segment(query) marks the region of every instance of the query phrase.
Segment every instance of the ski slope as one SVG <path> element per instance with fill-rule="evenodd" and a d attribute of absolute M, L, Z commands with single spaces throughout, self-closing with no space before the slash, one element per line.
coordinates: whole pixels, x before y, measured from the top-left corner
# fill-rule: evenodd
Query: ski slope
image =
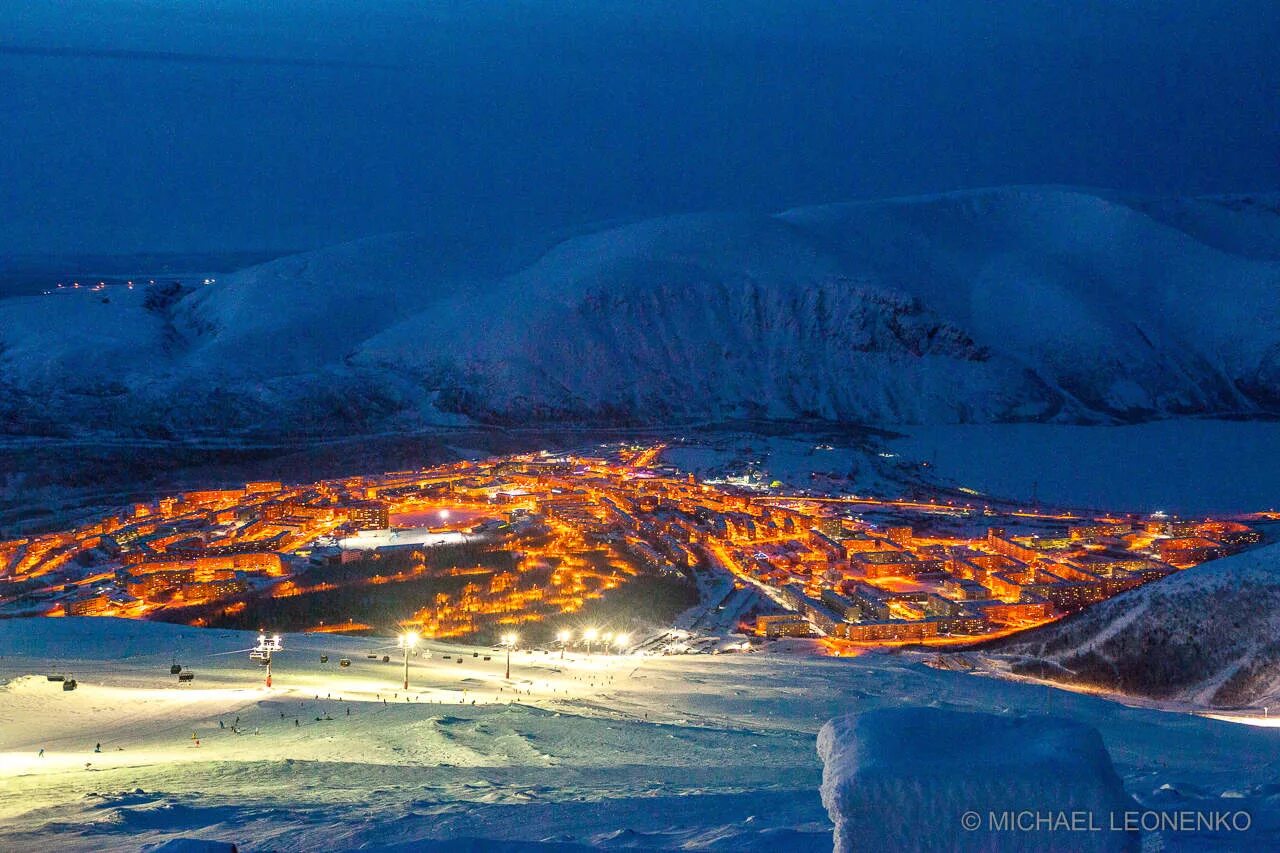
<path fill-rule="evenodd" d="M 788 653 L 783 643 L 757 653 L 669 657 L 593 656 L 516 652 L 508 682 L 499 653 L 430 643 L 431 658 L 414 658 L 407 702 L 398 658 L 385 642 L 336 636 L 285 636 L 270 690 L 247 655 L 252 635 L 109 619 L 34 619 L 0 622 L 0 848 L 79 850 L 135 850 L 181 838 L 234 840 L 244 850 L 586 850 L 590 849 L 831 850 L 832 828 L 818 794 L 823 770 L 815 748 L 817 731 L 830 718 L 856 711 L 919 705 L 1011 715 L 1050 713 L 1098 728 L 1129 794 L 1146 803 L 1208 804 L 1239 794 L 1231 803 L 1254 812 L 1253 841 L 1280 844 L 1279 731 L 1126 707 L 1099 698 L 932 669 L 903 654 L 831 659 Z M 168 669 L 173 656 L 196 674 L 192 684 L 179 687 Z M 69 693 L 44 677 L 51 672 L 75 676 L 81 686 Z M 364 656 L 390 654 L 390 664 Z"/>

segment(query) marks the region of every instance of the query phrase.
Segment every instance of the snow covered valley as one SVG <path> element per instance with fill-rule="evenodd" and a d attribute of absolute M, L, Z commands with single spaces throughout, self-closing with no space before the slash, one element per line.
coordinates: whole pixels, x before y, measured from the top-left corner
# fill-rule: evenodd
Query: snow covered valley
<path fill-rule="evenodd" d="M 270 690 L 246 655 L 251 635 L 109 619 L 45 619 L 0 621 L 0 846 L 14 850 L 134 850 L 182 838 L 222 839 L 248 850 L 583 850 L 594 849 L 831 850 L 833 829 L 818 794 L 823 771 L 814 739 L 825 721 L 848 712 L 921 705 L 947 710 L 1065 717 L 1098 729 L 1127 792 L 1145 809 L 1245 809 L 1252 817 L 1247 836 L 1159 832 L 1145 839 L 1156 849 L 1262 849 L 1280 844 L 1280 731 L 1119 705 L 1102 698 L 934 669 L 908 654 L 832 659 L 778 652 L 720 656 L 618 657 L 516 653 L 509 683 L 488 650 L 431 644 L 431 657 L 412 660 L 407 702 L 398 661 L 370 660 L 375 640 L 313 635 L 286 636 Z M 196 678 L 181 687 L 169 672 L 173 654 Z M 79 689 L 66 692 L 46 675 L 75 676 Z"/>

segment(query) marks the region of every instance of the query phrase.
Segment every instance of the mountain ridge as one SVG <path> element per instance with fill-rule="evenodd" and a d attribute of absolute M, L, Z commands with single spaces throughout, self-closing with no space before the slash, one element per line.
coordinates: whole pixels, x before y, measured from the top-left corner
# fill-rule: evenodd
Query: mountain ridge
<path fill-rule="evenodd" d="M 1280 195 L 1163 200 L 1059 187 L 1004 187 L 898 199 L 799 207 L 776 214 L 683 214 L 590 231 L 565 239 L 513 273 L 469 278 L 440 272 L 428 239 L 410 233 L 378 236 L 275 260 L 225 276 L 203 288 L 167 294 L 119 290 L 0 300 L 0 412 L 8 432 L 297 429 L 308 423 L 350 433 L 465 421 L 499 423 L 661 424 L 736 417 L 892 424 L 1033 421 L 1119 423 L 1185 415 L 1275 415 L 1280 403 Z"/>

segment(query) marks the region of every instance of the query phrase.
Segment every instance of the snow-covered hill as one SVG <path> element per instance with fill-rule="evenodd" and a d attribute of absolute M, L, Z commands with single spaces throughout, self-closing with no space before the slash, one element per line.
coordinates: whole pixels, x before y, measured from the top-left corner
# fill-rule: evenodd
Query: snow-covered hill
<path fill-rule="evenodd" d="M 1273 199 L 1126 200 L 1109 193 L 1053 188 L 1010 188 L 799 209 L 776 215 L 690 215 L 647 221 L 570 238 L 512 274 L 478 281 L 443 274 L 420 236 L 390 235 L 274 261 L 187 293 L 81 293 L 0 301 L 0 415 L 10 430 L 170 431 L 239 428 L 370 430 L 456 421 L 654 423 L 734 417 L 811 418 L 892 424 L 1015 421 L 1118 422 L 1185 413 L 1260 413 L 1280 410 L 1280 214 Z"/>
<path fill-rule="evenodd" d="M 1072 684 L 1083 684 L 1132 695 L 1211 708 L 1276 705 L 1280 697 L 1280 565 L 1280 545 L 1272 545 L 1201 566 L 1103 602 L 1067 620 L 995 643 L 993 649 L 1019 672 Z"/>

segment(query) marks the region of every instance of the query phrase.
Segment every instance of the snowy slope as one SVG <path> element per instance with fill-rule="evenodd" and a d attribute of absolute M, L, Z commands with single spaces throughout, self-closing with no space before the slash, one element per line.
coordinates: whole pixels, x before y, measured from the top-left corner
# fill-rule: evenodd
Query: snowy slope
<path fill-rule="evenodd" d="M 882 280 L 915 294 L 987 344 L 1018 353 L 1045 380 L 1089 409 L 1120 415 L 1150 411 L 1201 411 L 1248 407 L 1249 392 L 1266 402 L 1275 389 L 1280 321 L 1276 299 L 1278 266 L 1218 250 L 1107 195 L 1064 189 L 1012 188 L 888 202 L 830 206 L 789 212 L 785 217 L 823 235 L 855 264 L 875 270 Z"/>
<path fill-rule="evenodd" d="M 990 648 L 1019 672 L 1161 700 L 1184 702 L 1202 708 L 1276 705 L 1280 695 L 1280 547 L 1272 545 L 1178 573 L 1171 577 L 1108 600 L 1062 622 L 994 643 Z"/>
<path fill-rule="evenodd" d="M 461 280 L 433 259 L 429 241 L 415 235 L 388 235 L 272 262 L 147 309 L 128 299 L 67 310 L 66 297 L 0 301 L 0 384 L 9 388 L 4 419 L 19 431 L 42 410 L 72 428 L 303 427 L 321 423 L 352 430 L 424 425 L 451 419 L 651 423 L 747 416 L 906 424 L 1009 421 L 1123 422 L 1186 413 L 1260 413 L 1280 409 L 1279 219 L 1265 201 L 1126 200 L 1109 193 L 1056 188 L 1010 188 L 799 209 L 776 215 L 689 215 L 642 222 L 568 239 L 522 269 L 484 281 Z M 102 394 L 74 394 L 89 376 Z"/>
<path fill-rule="evenodd" d="M 1137 200 L 1135 206 L 1155 219 L 1185 232 L 1198 241 L 1230 253 L 1262 259 L 1280 260 L 1280 193 L 1220 196 L 1176 200 L 1160 199 Z"/>
<path fill-rule="evenodd" d="M 472 649 L 428 643 L 433 655 L 411 661 L 411 700 L 405 701 L 399 665 L 365 657 L 388 648 L 389 639 L 287 634 L 270 690 L 246 653 L 252 634 L 110 619 L 0 620 L 0 821 L 0 850 L 132 851 L 185 837 L 239 842 L 241 850 L 587 850 L 830 851 L 833 833 L 819 794 L 824 769 L 813 747 L 822 724 L 836 716 L 906 706 L 995 714 L 1012 723 L 1048 711 L 1099 731 L 1125 788 L 1147 808 L 1214 809 L 1225 802 L 1254 816 L 1247 842 L 1252 849 L 1274 849 L 1280 838 L 1273 730 L 1115 705 L 1092 696 L 932 669 L 895 654 L 827 660 L 780 653 L 651 657 L 570 654 L 565 661 L 521 650 L 513 656 L 511 682 L 503 678 L 503 660 L 471 657 Z M 173 654 L 196 678 L 182 687 L 168 672 Z M 72 693 L 45 679 L 48 672 L 74 675 L 81 686 Z M 1241 849 L 1230 837 L 1206 837 L 1207 849 Z M 943 730 L 959 749 L 968 741 Z"/>
<path fill-rule="evenodd" d="M 408 365 L 431 377 L 475 414 L 517 418 L 529 408 L 551 414 L 631 418 L 712 417 L 734 415 L 769 417 L 812 416 L 843 420 L 871 420 L 902 416 L 910 420 L 955 419 L 955 405 L 973 405 L 982 420 L 1004 415 L 1030 397 L 1034 414 L 1045 408 L 1034 400 L 1039 389 L 1006 360 L 994 359 L 965 335 L 907 296 L 845 273 L 834 259 L 814 248 L 808 236 L 773 218 L 692 216 L 641 224 L 569 241 L 480 301 L 457 299 L 449 312 L 424 312 L 366 344 L 360 362 L 394 370 Z"/>
<path fill-rule="evenodd" d="M 175 324 L 188 345 L 182 356 L 185 369 L 198 375 L 240 374 L 261 377 L 311 373 L 319 366 L 337 364 L 360 343 L 402 317 L 420 311 L 432 301 L 433 289 L 424 278 L 432 268 L 429 245 L 417 235 L 387 235 L 332 247 L 316 252 L 278 259 L 227 277 L 225 282 L 192 294 L 175 308 Z"/>

